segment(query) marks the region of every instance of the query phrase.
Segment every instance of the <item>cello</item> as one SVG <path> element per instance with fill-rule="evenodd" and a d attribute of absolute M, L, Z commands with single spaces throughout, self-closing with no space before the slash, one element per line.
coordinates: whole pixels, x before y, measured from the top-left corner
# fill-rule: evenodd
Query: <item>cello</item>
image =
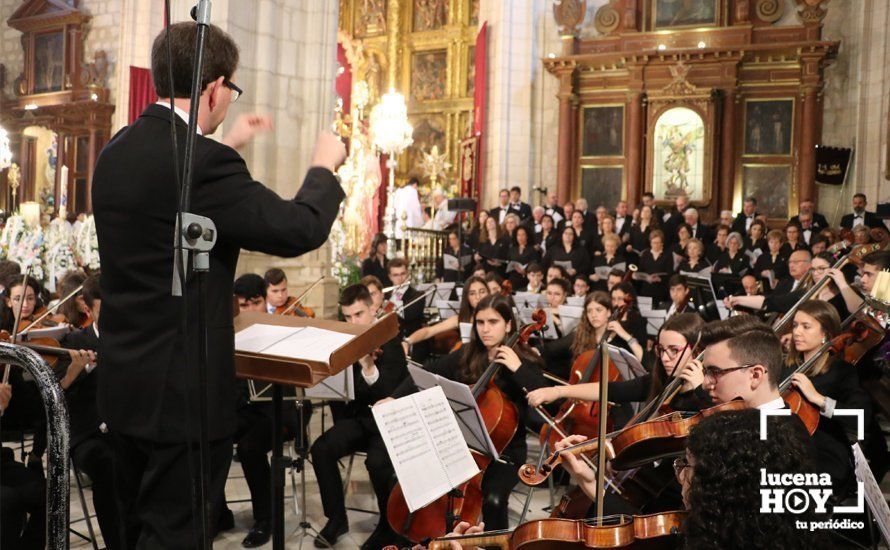
<path fill-rule="evenodd" d="M 482 491 L 482 478 L 492 458 L 471 450 L 480 472 L 456 490 L 444 495 L 421 509 L 410 513 L 400 484 L 396 484 L 391 493 L 387 505 L 388 519 L 393 530 L 412 541 L 418 541 L 443 535 L 451 530 L 454 525 L 448 525 L 445 517 L 476 523 L 481 513 L 483 496 Z M 517 408 L 493 382 L 502 365 L 496 361 L 492 361 L 471 389 L 477 403 L 490 438 L 498 453 L 503 452 L 518 430 L 519 418 Z M 533 323 L 524 326 L 510 337 L 503 345 L 511 347 L 526 343 L 534 332 L 541 330 L 546 321 L 546 315 L 541 309 L 533 313 Z"/>

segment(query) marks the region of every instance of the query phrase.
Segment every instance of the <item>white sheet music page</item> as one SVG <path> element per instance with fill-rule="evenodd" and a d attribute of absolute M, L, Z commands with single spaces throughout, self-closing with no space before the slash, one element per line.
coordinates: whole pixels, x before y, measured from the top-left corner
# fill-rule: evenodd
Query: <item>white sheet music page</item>
<path fill-rule="evenodd" d="M 385 444 L 410 511 L 416 511 L 473 477 L 479 471 L 463 438 L 441 388 L 436 386 L 418 393 L 375 406 L 373 410 L 373 415 Z"/>
<path fill-rule="evenodd" d="M 301 359 L 328 362 L 331 354 L 352 339 L 354 335 L 313 327 L 290 327 L 257 323 L 235 334 L 235 350 L 273 355 L 297 359 Z"/>

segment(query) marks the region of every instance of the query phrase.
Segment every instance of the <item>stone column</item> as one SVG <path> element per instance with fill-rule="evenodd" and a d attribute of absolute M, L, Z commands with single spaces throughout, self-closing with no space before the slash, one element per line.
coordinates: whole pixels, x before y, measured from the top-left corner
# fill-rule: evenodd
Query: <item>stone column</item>
<path fill-rule="evenodd" d="M 800 164 L 798 185 L 799 193 L 798 200 L 805 198 L 816 201 L 817 197 L 815 182 L 815 147 L 818 142 L 818 124 L 816 118 L 818 114 L 818 105 L 817 88 L 813 86 L 806 86 L 803 92 L 803 118 L 800 144 L 799 159 Z"/>
<path fill-rule="evenodd" d="M 557 175 L 557 188 L 558 200 L 561 204 L 569 200 L 572 186 L 573 158 L 573 145 L 575 133 L 574 115 L 575 111 L 573 104 L 574 95 L 573 90 L 573 66 L 562 70 L 559 75 L 560 89 L 557 96 L 559 103 L 558 154 Z"/>
<path fill-rule="evenodd" d="M 626 145 L 626 200 L 631 211 L 638 201 L 645 186 L 642 176 L 643 170 L 642 161 L 643 135 L 642 110 L 643 94 L 639 91 L 634 91 L 628 94 L 627 116 L 628 126 L 628 135 L 625 141 Z"/>

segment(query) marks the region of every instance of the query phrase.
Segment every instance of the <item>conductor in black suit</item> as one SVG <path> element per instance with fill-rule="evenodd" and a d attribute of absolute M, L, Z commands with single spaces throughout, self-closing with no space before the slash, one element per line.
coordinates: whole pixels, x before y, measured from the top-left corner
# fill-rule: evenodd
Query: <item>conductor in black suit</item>
<path fill-rule="evenodd" d="M 101 258 L 102 332 L 99 354 L 103 362 L 97 397 L 99 411 L 108 428 L 114 452 L 116 492 L 125 517 L 126 548 L 194 548 L 199 538 L 200 512 L 191 506 L 197 485 L 199 397 L 195 364 L 198 336 L 193 328 L 184 332 L 181 320 L 183 299 L 171 295 L 174 225 L 180 197 L 172 157 L 170 109 L 162 104 L 152 104 L 133 124 L 117 133 L 100 154 L 93 177 L 92 198 Z M 237 119 L 221 143 L 198 135 L 196 143 L 191 211 L 214 220 L 217 236 L 206 281 L 207 379 L 206 383 L 210 473 L 208 496 L 212 519 L 218 516 L 232 453 L 232 435 L 236 425 L 237 386 L 234 372 L 232 292 L 236 265 L 241 248 L 291 258 L 315 249 L 325 243 L 344 193 L 332 172 L 345 158 L 345 147 L 331 133 L 320 136 L 305 182 L 293 198 L 283 198 L 253 179 L 237 149 L 250 141 L 257 132 L 272 128 L 268 118 L 248 114 Z M 208 27 L 197 122 L 200 135 L 214 133 L 224 120 L 230 103 L 241 93 L 234 83 L 239 56 L 237 44 L 217 26 Z M 175 114 L 173 118 L 180 148 L 185 144 L 196 33 L 192 22 L 170 26 Z M 158 35 L 152 47 L 152 73 L 157 95 L 169 105 L 170 90 L 165 33 Z M 197 324 L 198 289 L 194 277 L 187 282 L 189 328 Z"/>

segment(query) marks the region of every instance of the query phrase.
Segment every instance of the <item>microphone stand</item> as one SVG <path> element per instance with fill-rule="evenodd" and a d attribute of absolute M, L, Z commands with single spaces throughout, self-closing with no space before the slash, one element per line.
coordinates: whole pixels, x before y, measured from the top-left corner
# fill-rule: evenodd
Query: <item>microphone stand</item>
<path fill-rule="evenodd" d="M 198 354 L 196 366 L 199 415 L 199 461 L 200 483 L 199 492 L 201 537 L 199 547 L 210 550 L 212 540 L 210 510 L 208 495 L 210 484 L 210 473 L 207 397 L 207 331 L 206 314 L 207 296 L 206 279 L 210 266 L 210 253 L 216 241 L 217 232 L 213 220 L 190 212 L 194 157 L 197 134 L 197 122 L 206 36 L 207 30 L 210 24 L 211 0 L 199 0 L 191 13 L 197 24 L 196 51 L 193 70 L 189 113 L 181 181 L 180 201 L 175 228 L 172 295 L 183 298 L 182 304 L 186 326 L 183 333 L 185 354 L 188 360 L 189 339 L 188 332 L 187 268 L 190 259 L 199 295 L 197 302 L 197 322 Z"/>

